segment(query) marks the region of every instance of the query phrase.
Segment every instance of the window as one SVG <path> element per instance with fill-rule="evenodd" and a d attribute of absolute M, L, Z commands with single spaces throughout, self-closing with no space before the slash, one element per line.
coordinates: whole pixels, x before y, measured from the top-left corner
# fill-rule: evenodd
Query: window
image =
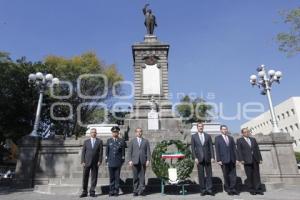
<path fill-rule="evenodd" d="M 290 116 L 289 111 L 286 111 L 287 117 L 289 117 Z"/>
<path fill-rule="evenodd" d="M 299 130 L 299 126 L 298 123 L 295 123 L 295 126 L 297 130 Z"/>
<path fill-rule="evenodd" d="M 281 127 L 280 131 L 283 132 L 283 129 Z"/>
<path fill-rule="evenodd" d="M 294 115 L 295 114 L 295 110 L 293 109 L 291 109 L 292 114 Z"/>
<path fill-rule="evenodd" d="M 293 132 L 293 125 L 290 125 L 291 132 Z"/>
<path fill-rule="evenodd" d="M 286 114 L 282 113 L 282 118 L 285 119 L 285 115 Z"/>
<path fill-rule="evenodd" d="M 264 127 L 266 125 L 264 121 L 263 123 Z"/>
<path fill-rule="evenodd" d="M 278 120 L 280 120 L 280 116 L 278 114 L 277 118 L 278 116 Z"/>
<path fill-rule="evenodd" d="M 285 131 L 288 132 L 288 128 L 286 127 L 285 126 Z"/>
<path fill-rule="evenodd" d="M 267 126 L 269 123 L 267 120 L 266 122 Z"/>

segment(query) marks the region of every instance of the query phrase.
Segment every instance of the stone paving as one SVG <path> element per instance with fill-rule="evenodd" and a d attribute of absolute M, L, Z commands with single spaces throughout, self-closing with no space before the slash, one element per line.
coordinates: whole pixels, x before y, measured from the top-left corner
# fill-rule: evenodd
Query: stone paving
<path fill-rule="evenodd" d="M 269 200 L 300 200 L 300 186 L 290 186 L 282 189 L 275 190 L 267 192 L 263 195 L 257 195 L 253 196 L 246 192 L 242 192 L 237 196 L 229 196 L 225 193 L 218 193 L 214 196 L 201 196 L 198 194 L 188 194 L 184 196 L 180 195 L 162 195 L 158 193 L 148 195 L 144 197 L 133 197 L 132 194 L 121 195 L 118 197 L 108 197 L 108 195 L 99 195 L 95 198 L 88 197 L 86 198 L 82 198 L 83 200 L 98 199 L 117 199 L 122 200 L 122 199 L 126 200 L 131 199 L 152 199 L 169 200 L 184 199 L 191 200 L 195 199 L 212 200 Z M 6 188 L 0 188 L 0 199 L 3 200 L 70 200 L 81 199 L 77 196 L 71 195 L 53 195 L 36 193 L 31 190 L 14 190 Z"/>

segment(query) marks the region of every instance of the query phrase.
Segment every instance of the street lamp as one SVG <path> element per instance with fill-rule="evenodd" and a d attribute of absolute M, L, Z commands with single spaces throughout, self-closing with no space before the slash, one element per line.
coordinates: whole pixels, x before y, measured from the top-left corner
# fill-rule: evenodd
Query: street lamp
<path fill-rule="evenodd" d="M 273 83 L 275 83 L 275 82 L 279 84 L 282 77 L 282 72 L 273 70 L 269 70 L 267 74 L 266 71 L 266 70 L 264 65 L 261 65 L 261 66 L 257 68 L 258 75 L 258 79 L 256 75 L 251 75 L 250 78 L 250 84 L 251 82 L 252 86 L 256 86 L 255 85 L 262 89 L 261 94 L 263 95 L 267 95 L 272 121 L 273 129 L 273 133 L 279 133 L 280 131 L 278 127 L 278 123 L 274 110 L 270 91 Z"/>
<path fill-rule="evenodd" d="M 34 74 L 29 74 L 28 78 L 28 82 L 33 85 L 37 87 L 39 91 L 39 97 L 35 120 L 33 129 L 31 133 L 30 132 L 30 136 L 34 137 L 38 137 L 37 131 L 40 119 L 41 107 L 42 107 L 43 95 L 46 89 L 52 85 L 53 84 L 57 84 L 59 83 L 59 79 L 58 78 L 54 78 L 52 74 L 44 74 L 40 72 L 38 72 Z"/>

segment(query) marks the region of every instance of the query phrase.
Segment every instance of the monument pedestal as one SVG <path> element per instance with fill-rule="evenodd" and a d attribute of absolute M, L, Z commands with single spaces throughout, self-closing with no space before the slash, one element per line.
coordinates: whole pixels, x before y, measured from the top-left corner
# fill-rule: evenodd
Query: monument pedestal
<path fill-rule="evenodd" d="M 148 130 L 159 130 L 159 116 L 157 112 L 153 110 L 151 110 L 148 114 Z"/>

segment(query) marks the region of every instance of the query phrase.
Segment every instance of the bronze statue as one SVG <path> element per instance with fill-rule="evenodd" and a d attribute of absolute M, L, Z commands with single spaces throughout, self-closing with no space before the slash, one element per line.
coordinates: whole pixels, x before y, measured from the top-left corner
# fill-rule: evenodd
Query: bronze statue
<path fill-rule="evenodd" d="M 156 19 L 154 15 L 153 16 L 152 11 L 151 9 L 147 9 L 147 8 L 149 5 L 150 4 L 146 4 L 143 9 L 143 12 L 145 16 L 145 21 L 144 23 L 147 29 L 147 34 L 149 35 L 153 35 L 154 31 L 154 29 L 157 25 L 156 23 Z"/>

